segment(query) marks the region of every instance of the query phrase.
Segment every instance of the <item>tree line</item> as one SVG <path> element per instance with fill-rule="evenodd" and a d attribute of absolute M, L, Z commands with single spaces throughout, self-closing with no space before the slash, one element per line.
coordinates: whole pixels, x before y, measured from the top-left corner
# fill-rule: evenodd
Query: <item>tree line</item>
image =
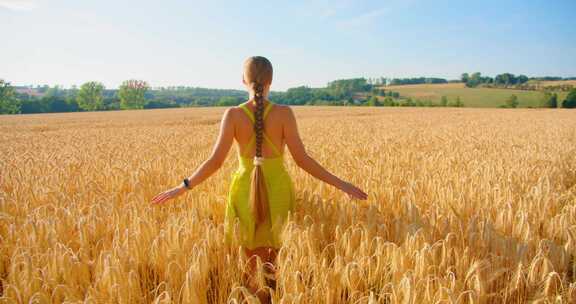
<path fill-rule="evenodd" d="M 93 81 L 87 82 L 78 87 L 66 89 L 57 86 L 53 87 L 44 86 L 35 88 L 21 87 L 14 87 L 1 79 L 0 113 L 36 113 L 110 110 L 156 108 L 208 106 L 233 106 L 244 102 L 248 97 L 247 91 L 238 90 L 216 89 L 189 87 L 164 87 L 152 89 L 144 80 L 125 80 L 117 90 L 106 89 L 102 83 Z M 359 105 L 363 99 L 357 97 L 357 94 L 373 91 L 380 96 L 388 96 L 394 98 L 401 98 L 398 93 L 379 89 L 364 78 L 355 78 L 331 81 L 325 88 L 312 88 L 305 86 L 291 88 L 284 92 L 271 92 L 270 98 L 280 104 L 301 105 L 325 104 L 332 105 Z"/>
<path fill-rule="evenodd" d="M 418 77 L 416 78 L 396 78 L 392 79 L 389 83 L 389 85 L 401 85 L 420 84 L 437 84 L 446 83 L 450 82 L 446 79 L 442 78 L 434 78 Z"/>
<path fill-rule="evenodd" d="M 558 108 L 559 106 L 563 108 L 576 108 L 576 89 L 572 89 L 563 101 L 559 100 L 558 94 L 546 91 L 543 94 L 539 102 L 539 107 L 544 108 Z M 502 108 L 517 108 L 520 104 L 520 100 L 516 95 L 512 94 L 509 98 L 507 98 L 504 104 L 499 106 Z"/>
<path fill-rule="evenodd" d="M 480 72 L 476 72 L 471 74 L 465 73 L 461 74 L 461 81 L 468 87 L 476 87 L 483 84 L 493 84 L 506 86 L 511 85 L 523 84 L 529 81 L 528 77 L 524 75 L 516 75 L 509 73 L 498 74 L 494 77 L 482 76 Z"/>
<path fill-rule="evenodd" d="M 102 83 L 94 81 L 87 82 L 78 87 L 74 86 L 71 88 L 65 89 L 58 86 L 51 87 L 45 86 L 33 88 L 27 87 L 14 87 L 0 78 L 0 114 L 64 112 L 113 110 L 159 108 L 198 106 L 231 105 L 240 103 L 248 97 L 246 91 L 212 89 L 189 87 L 171 87 L 152 89 L 146 81 L 132 79 L 124 81 L 118 89 L 106 89 Z"/>
<path fill-rule="evenodd" d="M 359 104 L 365 106 L 370 106 L 401 107 L 464 107 L 464 104 L 459 96 L 456 96 L 453 100 L 449 101 L 447 96 L 442 96 L 440 102 L 436 103 L 430 100 L 426 100 L 414 99 L 410 97 L 398 99 L 395 99 L 390 97 L 386 97 L 382 100 L 374 96 L 370 96 L 363 102 Z"/>
<path fill-rule="evenodd" d="M 124 81 L 118 89 L 106 89 L 102 83 L 94 81 L 87 82 L 78 87 L 65 89 L 57 86 L 53 87 L 45 86 L 33 88 L 29 87 L 14 87 L 0 78 L 0 114 L 64 112 L 132 109 L 209 106 L 233 106 L 244 102 L 248 97 L 247 92 L 242 90 L 215 89 L 179 86 L 180 87 L 164 87 L 152 89 L 146 81 L 133 79 Z M 291 88 L 284 92 L 271 91 L 270 98 L 276 103 L 292 105 L 329 105 L 352 106 L 446 106 L 459 107 L 464 106 L 459 97 L 449 102 L 444 95 L 438 103 L 403 97 L 399 93 L 380 85 L 383 79 L 352 78 L 335 80 L 328 83 L 326 87 L 314 88 L 303 86 Z M 497 83 L 508 84 L 525 82 L 527 77 L 521 75 L 517 76 L 507 73 L 498 75 L 494 78 L 484 77 L 478 72 L 468 76 L 465 72 L 462 78 L 468 86 L 474 86 L 478 83 Z M 566 100 L 560 102 L 557 95 L 550 92 L 545 92 L 541 106 L 545 107 L 554 104 L 569 108 L 574 106 L 576 94 L 573 88 Z M 422 81 L 432 83 L 442 83 L 446 79 L 421 77 L 401 79 L 398 83 L 417 83 Z M 517 97 L 511 97 L 503 107 L 517 107 L 519 103 Z"/>
<path fill-rule="evenodd" d="M 529 77 L 525 75 L 517 75 L 510 73 L 505 73 L 499 74 L 494 77 L 484 76 L 479 72 L 476 72 L 471 74 L 463 73 L 460 80 L 468 87 L 497 87 L 530 90 L 536 90 L 540 89 L 540 86 L 536 84 L 532 85 L 527 84 L 531 80 L 535 82 L 542 81 L 576 80 L 576 77 L 567 77 L 567 78 L 547 76 L 541 77 Z M 570 85 L 558 85 L 553 89 L 564 91 L 569 91 L 574 87 Z"/>

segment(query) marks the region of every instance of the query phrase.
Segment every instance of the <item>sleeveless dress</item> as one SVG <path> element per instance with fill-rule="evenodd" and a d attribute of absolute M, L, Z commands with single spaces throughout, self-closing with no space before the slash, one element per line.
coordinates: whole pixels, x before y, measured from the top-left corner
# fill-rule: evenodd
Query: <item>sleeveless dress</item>
<path fill-rule="evenodd" d="M 269 206 L 268 218 L 255 230 L 255 220 L 251 212 L 250 201 L 251 174 L 253 170 L 253 157 L 241 155 L 238 147 L 239 167 L 233 172 L 225 212 L 225 231 L 226 239 L 229 245 L 233 237 L 233 228 L 237 219 L 239 223 L 239 243 L 251 250 L 260 247 L 267 247 L 280 248 L 282 242 L 280 235 L 289 212 L 293 210 L 295 202 L 295 194 L 292 181 L 284 165 L 283 156 L 264 131 L 263 134 L 263 144 L 267 144 L 274 151 L 275 157 L 263 159 L 262 169 L 267 191 Z M 252 112 L 243 104 L 239 106 L 248 115 L 253 125 L 255 120 Z M 255 142 L 255 134 L 254 132 L 245 150 L 250 151 Z M 273 104 L 270 100 L 262 116 L 264 121 Z"/>

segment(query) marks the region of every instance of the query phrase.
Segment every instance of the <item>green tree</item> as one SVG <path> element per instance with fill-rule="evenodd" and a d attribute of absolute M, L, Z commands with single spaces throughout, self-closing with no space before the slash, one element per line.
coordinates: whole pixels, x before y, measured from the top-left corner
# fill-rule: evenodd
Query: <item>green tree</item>
<path fill-rule="evenodd" d="M 45 112 L 55 113 L 53 112 L 68 112 L 77 111 L 76 103 L 72 104 L 68 103 L 65 97 L 60 97 L 52 95 L 47 97 L 45 95 L 40 101 L 43 105 Z"/>
<path fill-rule="evenodd" d="M 46 103 L 44 99 L 34 98 L 29 98 L 22 100 L 20 111 L 20 112 L 24 114 L 33 113 L 43 113 L 48 111 L 49 110 Z"/>
<path fill-rule="evenodd" d="M 527 76 L 523 75 L 519 75 L 518 77 L 517 75 L 516 81 L 517 79 L 517 84 L 523 84 L 527 82 L 528 82 L 529 78 Z"/>
<path fill-rule="evenodd" d="M 513 84 L 515 84 L 517 80 L 515 76 L 516 75 L 514 75 L 510 73 L 504 73 L 496 76 L 494 80 L 495 84 L 503 85 L 507 86 Z"/>
<path fill-rule="evenodd" d="M 548 92 L 545 92 L 542 97 L 540 101 L 540 106 L 546 108 L 557 108 L 558 103 L 557 100 L 557 94 Z"/>
<path fill-rule="evenodd" d="M 153 108 L 170 108 L 179 107 L 179 105 L 175 102 L 171 100 L 150 100 L 146 103 L 145 107 L 150 109 Z"/>
<path fill-rule="evenodd" d="M 397 105 L 393 98 L 389 97 L 387 97 L 384 99 L 383 106 L 397 106 Z"/>
<path fill-rule="evenodd" d="M 219 106 L 235 106 L 241 103 L 241 100 L 237 98 L 229 96 L 224 96 L 219 99 L 216 105 Z"/>
<path fill-rule="evenodd" d="M 89 111 L 100 110 L 104 108 L 103 101 L 103 97 L 104 85 L 98 82 L 92 81 L 83 84 L 78 92 L 76 99 L 78 104 L 81 109 Z"/>
<path fill-rule="evenodd" d="M 401 104 L 400 102 L 400 106 L 407 107 L 411 107 L 415 106 L 415 104 L 412 99 L 412 98 L 408 97 L 410 98 L 405 99 Z"/>
<path fill-rule="evenodd" d="M 369 84 L 365 78 L 356 78 L 352 79 L 342 79 L 333 81 L 328 83 L 327 89 L 332 95 L 340 98 L 345 97 L 352 97 L 353 94 L 359 92 L 370 92 L 372 88 L 372 84 Z"/>
<path fill-rule="evenodd" d="M 48 87 L 48 88 L 42 97 L 46 98 L 55 97 L 60 97 L 65 95 L 65 91 L 59 86 L 57 85 L 53 87 Z"/>
<path fill-rule="evenodd" d="M 440 105 L 444 107 L 446 107 L 448 104 L 448 100 L 446 96 L 442 96 L 441 99 Z"/>
<path fill-rule="evenodd" d="M 123 109 L 121 107 L 119 98 L 117 96 L 114 96 L 110 97 L 105 97 L 103 100 L 103 109 L 108 110 L 119 110 Z"/>
<path fill-rule="evenodd" d="M 382 106 L 382 104 L 378 99 L 376 96 L 371 96 L 373 97 L 369 98 L 366 105 L 369 106 Z"/>
<path fill-rule="evenodd" d="M 511 108 L 518 108 L 516 107 L 520 104 L 519 103 L 518 99 L 516 95 L 511 95 L 506 101 L 506 107 Z"/>
<path fill-rule="evenodd" d="M 122 83 L 119 89 L 118 96 L 120 99 L 120 105 L 122 109 L 143 109 L 146 103 L 145 95 L 149 88 L 149 86 L 147 82 L 140 80 L 130 79 L 132 80 L 127 80 Z"/>
<path fill-rule="evenodd" d="M 447 105 L 450 107 L 464 107 L 464 105 L 462 101 L 461 100 L 460 96 L 457 96 L 454 102 L 451 102 Z"/>
<path fill-rule="evenodd" d="M 9 84 L 11 83 L 6 82 L 2 79 L 0 79 L 0 114 L 15 114 L 20 113 L 20 106 L 21 108 L 20 100 L 16 96 L 14 88 Z"/>
<path fill-rule="evenodd" d="M 79 106 L 77 102 L 76 98 L 68 97 L 67 96 L 65 100 L 68 105 L 68 107 L 72 113 L 73 112 L 79 111 Z"/>
<path fill-rule="evenodd" d="M 563 100 L 562 107 L 565 108 L 576 108 L 576 88 L 575 88 L 571 90 L 564 101 Z"/>
<path fill-rule="evenodd" d="M 471 74 L 466 84 L 467 84 L 468 87 L 475 87 L 482 83 L 482 77 L 480 72 L 476 72 Z"/>
<path fill-rule="evenodd" d="M 456 107 L 464 107 L 464 105 L 459 96 L 457 96 L 456 101 L 455 103 Z"/>

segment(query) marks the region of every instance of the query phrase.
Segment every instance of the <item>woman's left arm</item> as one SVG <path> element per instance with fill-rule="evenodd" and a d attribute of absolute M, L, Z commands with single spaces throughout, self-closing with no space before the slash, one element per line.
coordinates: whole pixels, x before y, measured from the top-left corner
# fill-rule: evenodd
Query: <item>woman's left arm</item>
<path fill-rule="evenodd" d="M 232 120 L 232 108 L 228 108 L 224 113 L 221 122 L 219 134 L 212 152 L 208 159 L 203 162 L 189 178 L 189 188 L 192 188 L 199 184 L 216 172 L 222 165 L 233 143 L 235 130 Z M 158 194 L 152 199 L 152 203 L 160 204 L 169 199 L 175 198 L 188 190 L 182 182 L 181 184 Z"/>

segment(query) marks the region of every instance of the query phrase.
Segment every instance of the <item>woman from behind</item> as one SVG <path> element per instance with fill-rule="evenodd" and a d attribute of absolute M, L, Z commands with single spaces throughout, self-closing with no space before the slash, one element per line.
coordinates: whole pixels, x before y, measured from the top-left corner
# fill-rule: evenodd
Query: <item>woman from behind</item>
<path fill-rule="evenodd" d="M 181 185 L 163 192 L 155 196 L 152 201 L 157 204 L 178 196 L 202 182 L 221 167 L 234 140 L 237 142 L 239 166 L 232 176 L 226 208 L 225 225 L 227 240 L 232 241 L 235 221 L 239 224 L 239 242 L 248 260 L 248 272 L 246 276 L 248 287 L 263 303 L 270 302 L 270 296 L 264 289 L 259 289 L 255 276 L 258 258 L 263 262 L 270 278 L 268 286 L 274 288 L 275 261 L 277 253 L 282 244 L 281 232 L 289 213 L 293 210 L 295 201 L 294 188 L 292 181 L 284 166 L 283 156 L 284 146 L 287 146 L 297 165 L 316 178 L 343 191 L 355 199 L 366 199 L 367 195 L 357 187 L 336 177 L 325 169 L 307 154 L 298 132 L 295 116 L 289 106 L 275 104 L 268 99 L 272 79 L 273 69 L 268 59 L 260 56 L 247 58 L 244 64 L 243 82 L 249 93 L 249 100 L 241 105 L 227 109 L 223 115 L 219 135 L 211 155 L 189 178 L 185 178 Z"/>

